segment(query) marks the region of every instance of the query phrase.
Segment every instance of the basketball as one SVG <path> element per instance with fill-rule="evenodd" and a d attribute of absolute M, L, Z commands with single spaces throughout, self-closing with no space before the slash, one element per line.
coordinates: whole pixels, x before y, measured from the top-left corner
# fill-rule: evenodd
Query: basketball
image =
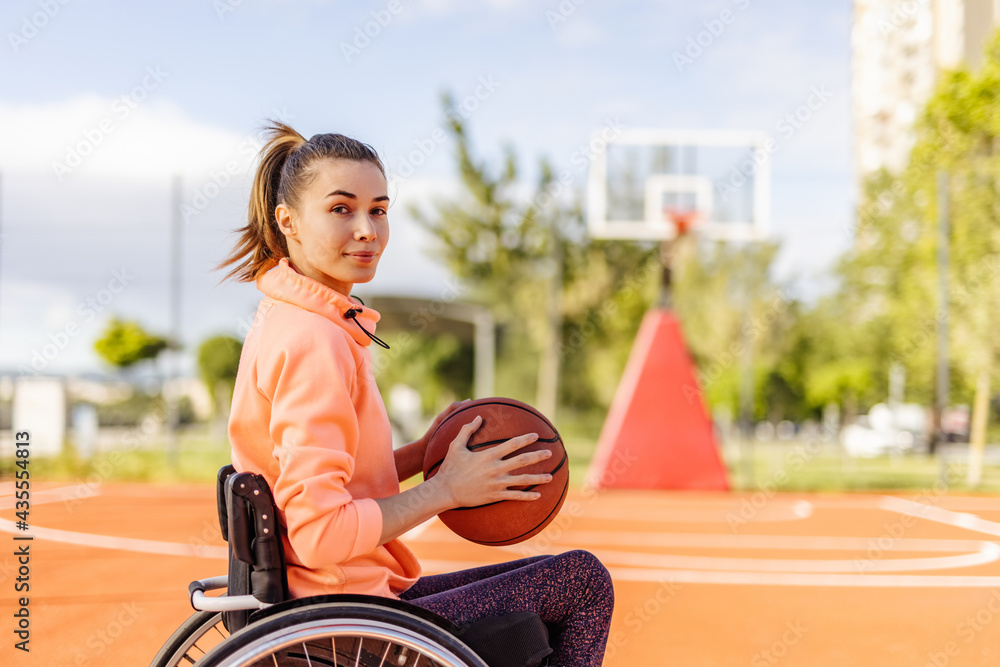
<path fill-rule="evenodd" d="M 552 456 L 540 462 L 513 470 L 511 475 L 548 473 L 553 476 L 550 482 L 533 487 L 517 486 L 511 488 L 518 490 L 534 490 L 542 495 L 537 500 L 505 500 L 474 507 L 455 508 L 441 513 L 439 517 L 453 532 L 470 541 L 491 546 L 501 546 L 519 543 L 539 533 L 555 518 L 565 499 L 569 480 L 567 455 L 560 436 L 550 421 L 530 405 L 508 398 L 485 398 L 476 400 L 450 414 L 431 435 L 426 448 L 423 467 L 425 481 L 433 477 L 462 427 L 477 416 L 483 418 L 480 427 L 470 438 L 467 447 L 473 451 L 487 449 L 526 433 L 538 433 L 538 440 L 510 454 L 506 458 L 546 448 L 552 451 Z"/>

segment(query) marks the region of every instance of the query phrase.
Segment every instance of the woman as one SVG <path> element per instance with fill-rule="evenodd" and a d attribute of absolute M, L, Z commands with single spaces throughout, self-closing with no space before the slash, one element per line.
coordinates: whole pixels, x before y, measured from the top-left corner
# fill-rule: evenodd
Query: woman
<path fill-rule="evenodd" d="M 254 283 L 264 295 L 243 346 L 229 425 L 233 466 L 263 475 L 271 487 L 282 524 L 290 593 L 295 597 L 335 593 L 357 593 L 404 599 L 462 624 L 519 610 L 534 611 L 548 624 L 553 648 L 550 665 L 601 665 L 614 601 L 608 571 L 587 551 L 535 557 L 453 573 L 421 577 L 420 564 L 398 536 L 445 510 L 504 500 L 532 501 L 541 494 L 507 487 L 544 484 L 551 475 L 511 475 L 511 471 L 548 458 L 548 450 L 505 457 L 537 439 L 537 434 L 526 434 L 484 451 L 470 452 L 465 445 L 480 423 L 478 419 L 463 426 L 435 477 L 400 493 L 399 482 L 420 472 L 428 437 L 447 415 L 466 402 L 452 404 L 420 439 L 394 451 L 389 420 L 373 377 L 370 349 L 379 315 L 349 295 L 354 284 L 371 281 L 389 237 L 387 184 L 382 163 L 372 147 L 338 134 L 318 134 L 307 140 L 286 125 L 271 121 L 253 184 L 248 219 L 235 248 L 219 268 L 237 264 L 226 277 Z"/>

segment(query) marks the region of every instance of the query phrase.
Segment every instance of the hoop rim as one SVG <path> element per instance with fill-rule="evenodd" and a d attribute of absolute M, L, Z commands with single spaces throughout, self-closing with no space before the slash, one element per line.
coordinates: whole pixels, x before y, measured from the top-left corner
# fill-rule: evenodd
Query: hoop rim
<path fill-rule="evenodd" d="M 703 213 L 700 209 L 694 208 L 684 208 L 673 206 L 667 206 L 663 208 L 664 217 L 674 226 L 676 233 L 676 237 L 686 236 L 695 226 L 699 225 L 703 217 Z"/>

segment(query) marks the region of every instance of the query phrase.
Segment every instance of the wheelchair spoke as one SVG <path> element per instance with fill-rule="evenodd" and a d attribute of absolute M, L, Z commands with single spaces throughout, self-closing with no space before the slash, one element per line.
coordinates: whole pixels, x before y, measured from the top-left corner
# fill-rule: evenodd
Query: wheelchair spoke
<path fill-rule="evenodd" d="M 225 630 L 221 616 L 217 613 L 199 612 L 190 617 L 175 633 L 154 659 L 151 667 L 177 667 L 194 665 L 215 646 L 227 639 L 229 635 Z"/>
<path fill-rule="evenodd" d="M 414 616 L 369 604 L 341 604 L 331 603 L 291 610 L 256 622 L 212 648 L 197 664 L 214 667 L 225 664 L 246 667 L 261 667 L 265 664 L 283 667 L 487 667 L 478 657 L 445 630 Z"/>

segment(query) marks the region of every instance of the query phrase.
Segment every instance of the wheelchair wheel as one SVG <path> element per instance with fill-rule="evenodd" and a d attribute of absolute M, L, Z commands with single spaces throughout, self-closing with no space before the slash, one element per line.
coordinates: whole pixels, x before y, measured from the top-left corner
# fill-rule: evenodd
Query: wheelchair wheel
<path fill-rule="evenodd" d="M 406 612 L 374 604 L 354 603 L 323 603 L 288 610 L 251 623 L 214 648 L 197 663 L 198 667 L 441 667 L 488 667 L 481 659 L 452 634 L 428 621 Z"/>
<path fill-rule="evenodd" d="M 169 667 L 188 666 L 196 662 L 215 646 L 230 636 L 224 625 L 221 612 L 199 611 L 190 616 L 173 634 L 162 647 L 149 667 Z"/>

